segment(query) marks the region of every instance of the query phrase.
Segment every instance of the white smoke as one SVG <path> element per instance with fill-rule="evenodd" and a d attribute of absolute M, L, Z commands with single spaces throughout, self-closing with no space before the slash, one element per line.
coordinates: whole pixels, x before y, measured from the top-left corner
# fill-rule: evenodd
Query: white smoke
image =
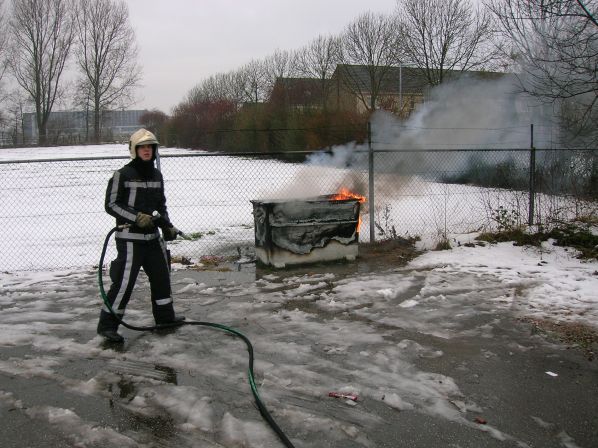
<path fill-rule="evenodd" d="M 423 150 L 529 149 L 532 142 L 531 124 L 534 124 L 534 147 L 549 146 L 556 136 L 551 121 L 551 112 L 528 96 L 518 91 L 516 78 L 509 74 L 499 79 L 481 80 L 468 77 L 452 82 L 447 82 L 431 90 L 425 101 L 417 107 L 407 120 L 401 120 L 390 112 L 378 111 L 371 116 L 372 144 L 374 151 L 402 151 L 394 155 L 386 157 L 383 162 L 375 164 L 375 171 L 393 172 L 406 174 L 433 167 L 427 166 Z M 331 151 L 316 153 L 305 162 L 309 165 L 363 168 L 367 166 L 368 144 L 350 144 L 334 147 Z M 454 170 L 463 166 L 452 166 Z"/>
<path fill-rule="evenodd" d="M 317 152 L 307 157 L 306 164 L 310 165 L 342 168 L 353 167 L 360 161 L 364 159 L 363 155 L 369 150 L 367 144 L 358 144 L 355 142 L 351 142 L 344 145 L 333 146 L 328 152 Z M 358 153 L 364 153 L 361 155 Z"/>
<path fill-rule="evenodd" d="M 430 91 L 424 103 L 418 105 L 407 120 L 401 120 L 390 112 L 378 111 L 371 116 L 372 148 L 376 151 L 374 167 L 375 172 L 393 173 L 400 176 L 391 178 L 388 182 L 398 188 L 405 182 L 405 175 L 442 170 L 458 171 L 466 167 L 472 152 L 449 152 L 442 155 L 442 166 L 438 166 L 440 157 L 431 157 L 429 150 L 526 149 L 531 147 L 531 124 L 534 124 L 534 145 L 549 146 L 554 133 L 550 120 L 552 114 L 528 96 L 518 91 L 516 78 L 510 74 L 499 79 L 481 80 L 468 77 L 452 82 L 446 82 Z M 274 194 L 278 198 L 306 197 L 337 192 L 341 186 L 361 194 L 367 194 L 367 182 L 362 174 L 368 170 L 368 143 L 351 142 L 318 152 L 308 157 L 302 170 L 290 186 Z M 332 168 L 344 171 L 342 175 L 331 177 L 327 183 L 314 182 L 320 171 Z M 510 157 L 509 152 L 493 153 L 494 162 Z"/>
<path fill-rule="evenodd" d="M 517 81 L 513 76 L 507 75 L 502 78 L 491 80 L 474 80 L 468 77 L 452 82 L 447 82 L 433 89 L 424 103 L 419 106 L 404 123 L 386 113 L 376 113 L 372 119 L 373 139 L 376 149 L 401 149 L 405 150 L 426 149 L 455 149 L 528 148 L 530 144 L 530 124 L 535 123 L 539 127 L 546 127 L 543 109 L 528 96 L 518 92 Z"/>

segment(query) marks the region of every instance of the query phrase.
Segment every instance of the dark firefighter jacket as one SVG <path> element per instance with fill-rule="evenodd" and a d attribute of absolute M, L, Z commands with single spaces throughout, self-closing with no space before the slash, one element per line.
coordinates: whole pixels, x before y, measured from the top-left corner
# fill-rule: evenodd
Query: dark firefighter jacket
<path fill-rule="evenodd" d="M 142 178 L 131 162 L 115 172 L 108 183 L 105 200 L 105 209 L 107 213 L 115 217 L 117 226 L 129 223 L 130 227 L 117 231 L 115 237 L 121 239 L 135 241 L 150 241 L 160 237 L 158 227 L 172 227 L 167 212 L 163 178 L 161 172 L 153 167 L 152 175 Z M 136 217 L 139 212 L 152 215 L 156 210 L 161 217 L 157 222 L 157 226 L 152 229 L 141 229 L 135 225 Z"/>

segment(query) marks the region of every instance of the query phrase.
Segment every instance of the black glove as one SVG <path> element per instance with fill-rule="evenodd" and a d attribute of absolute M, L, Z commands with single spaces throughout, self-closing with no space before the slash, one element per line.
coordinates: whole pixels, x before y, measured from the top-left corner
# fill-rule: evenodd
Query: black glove
<path fill-rule="evenodd" d="M 152 216 L 141 212 L 140 211 L 137 215 L 136 220 L 135 222 L 138 227 L 144 229 L 150 229 L 154 228 L 154 224 L 152 220 Z"/>
<path fill-rule="evenodd" d="M 165 241 L 171 241 L 175 240 L 180 232 L 176 227 L 172 226 L 173 227 L 166 227 L 162 228 L 163 233 L 163 237 Z"/>

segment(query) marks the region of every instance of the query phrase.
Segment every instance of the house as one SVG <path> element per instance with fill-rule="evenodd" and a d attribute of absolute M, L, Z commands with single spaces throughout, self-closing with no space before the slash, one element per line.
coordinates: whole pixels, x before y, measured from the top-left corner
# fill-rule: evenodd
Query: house
<path fill-rule="evenodd" d="M 390 111 L 402 118 L 408 117 L 419 103 L 424 102 L 430 92 L 431 86 L 420 68 L 405 66 L 374 66 L 339 64 L 332 76 L 331 80 L 332 88 L 328 99 L 330 109 L 347 110 L 362 113 L 376 109 L 382 109 Z M 504 73 L 480 71 L 444 71 L 445 79 L 457 79 L 467 77 L 478 79 L 497 79 L 508 75 Z"/>
<path fill-rule="evenodd" d="M 278 107 L 284 106 L 290 110 L 301 111 L 327 108 L 332 111 L 337 110 L 351 111 L 361 113 L 367 110 L 365 104 L 369 104 L 371 95 L 370 86 L 370 75 L 366 66 L 348 65 L 338 65 L 331 79 L 303 78 L 278 78 L 275 83 L 268 102 Z M 377 67 L 379 76 L 383 73 L 382 80 L 379 84 L 379 92 L 376 107 L 407 115 L 414 109 L 416 104 L 423 101 L 424 92 L 427 88 L 427 84 L 421 76 L 420 72 L 413 68 Z"/>
<path fill-rule="evenodd" d="M 427 81 L 422 75 L 420 69 L 404 66 L 380 66 L 370 67 L 363 65 L 357 65 L 339 64 L 332 76 L 331 80 L 332 88 L 328 99 L 330 108 L 338 110 L 349 110 L 362 113 L 372 109 L 372 94 L 375 99 L 374 109 L 383 109 L 388 110 L 402 117 L 406 117 L 413 111 L 417 104 L 422 103 L 429 88 Z"/>
<path fill-rule="evenodd" d="M 312 109 L 321 109 L 326 104 L 325 97 L 325 93 L 330 80 L 313 78 L 277 78 L 270 94 L 269 102 L 278 107 L 284 107 L 289 109 L 302 111 Z"/>

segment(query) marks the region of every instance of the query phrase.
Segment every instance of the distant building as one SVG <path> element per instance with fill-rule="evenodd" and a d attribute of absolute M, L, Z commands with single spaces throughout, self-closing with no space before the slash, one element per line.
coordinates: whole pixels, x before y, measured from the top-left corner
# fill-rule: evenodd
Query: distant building
<path fill-rule="evenodd" d="M 338 64 L 331 78 L 332 86 L 329 97 L 329 107 L 333 110 L 346 110 L 364 114 L 369 106 L 373 93 L 376 97 L 375 108 L 391 111 L 399 117 L 406 118 L 411 114 L 419 103 L 423 103 L 427 98 L 432 87 L 420 69 L 407 66 L 384 66 L 376 67 L 370 74 L 370 67 L 363 65 L 356 65 Z M 446 79 L 470 79 L 474 80 L 489 79 L 498 79 L 513 75 L 497 72 L 475 71 L 456 71 L 446 70 L 445 75 Z M 376 85 L 372 87 L 372 77 L 377 80 Z"/>
<path fill-rule="evenodd" d="M 280 106 L 285 106 L 289 109 L 294 110 L 299 110 L 322 109 L 325 102 L 326 89 L 331 81 L 327 79 L 323 80 L 314 78 L 277 78 L 272 90 L 269 100 L 270 103 Z"/>
<path fill-rule="evenodd" d="M 376 67 L 376 74 L 379 78 L 379 84 L 377 88 L 377 98 L 375 107 L 391 111 L 396 114 L 403 117 L 409 116 L 417 104 L 423 102 L 430 85 L 418 69 L 411 67 L 399 67 L 389 66 L 387 67 Z M 341 110 L 348 110 L 362 113 L 366 111 L 366 104 L 370 103 L 372 92 L 372 84 L 368 67 L 364 65 L 355 65 L 339 64 L 332 76 L 331 81 L 333 86 L 329 100 L 332 109 Z"/>
<path fill-rule="evenodd" d="M 58 111 L 50 113 L 47 128 L 48 143 L 60 144 L 69 143 L 81 143 L 89 141 L 93 138 L 94 131 L 93 126 L 93 112 L 77 111 Z M 103 111 L 101 118 L 101 141 L 126 141 L 133 132 L 141 127 L 140 118 L 148 110 L 124 110 L 120 111 Z M 35 117 L 35 113 L 24 113 L 23 118 L 23 131 L 26 142 L 38 143 L 39 133 Z"/>

